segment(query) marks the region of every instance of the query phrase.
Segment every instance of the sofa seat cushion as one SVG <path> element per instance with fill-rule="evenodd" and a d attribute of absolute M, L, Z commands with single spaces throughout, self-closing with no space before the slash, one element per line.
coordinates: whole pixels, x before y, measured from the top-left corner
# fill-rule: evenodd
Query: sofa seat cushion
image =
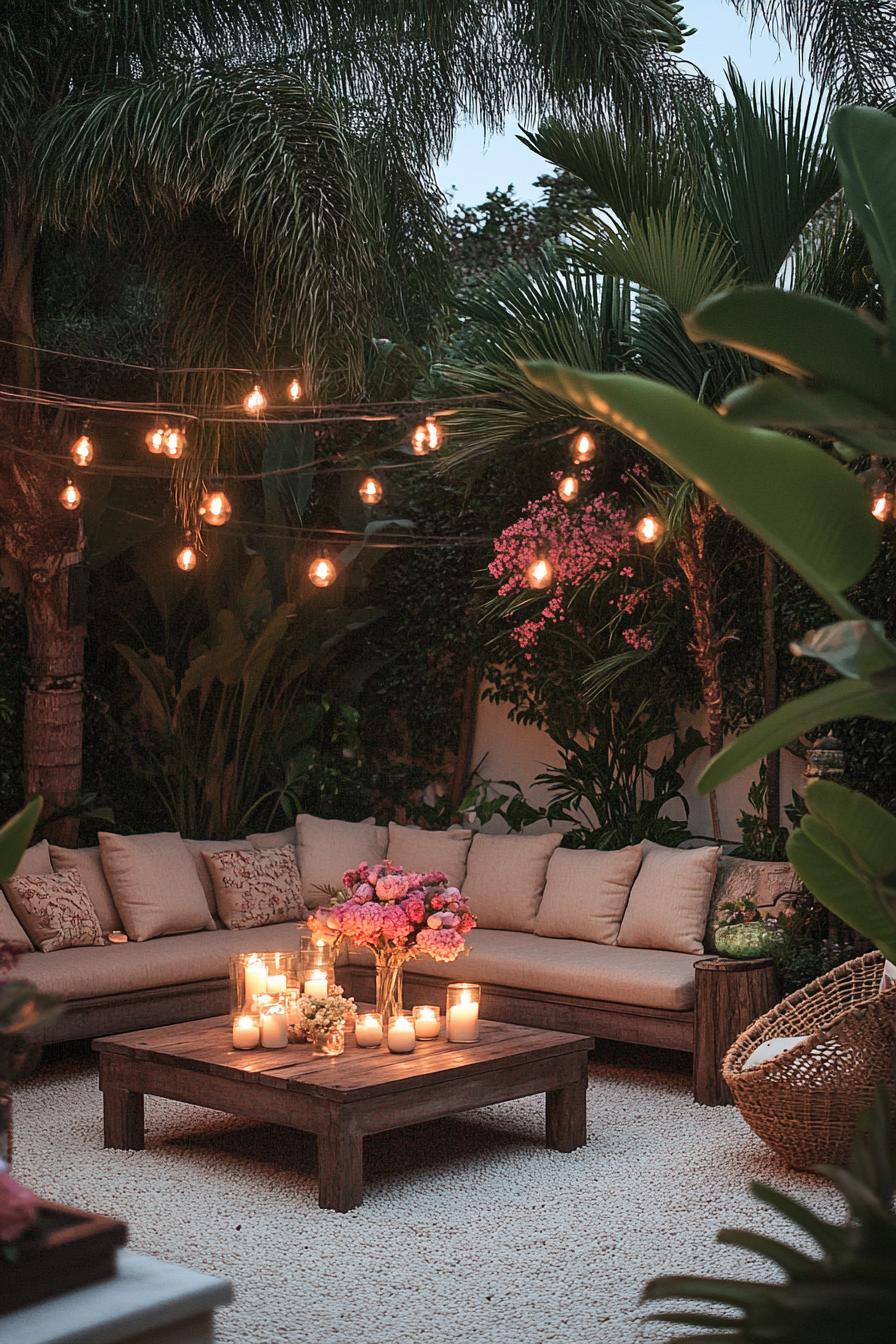
<path fill-rule="evenodd" d="M 62 994 L 66 1000 L 80 1000 L 228 977 L 230 954 L 240 951 L 295 950 L 299 937 L 295 922 L 240 931 L 218 930 L 176 935 L 150 941 L 66 949 L 49 954 L 29 953 L 22 956 L 16 974 L 33 982 L 39 990 Z"/>
<path fill-rule="evenodd" d="M 537 935 L 499 930 L 477 929 L 466 936 L 470 952 L 453 963 L 440 964 L 423 957 L 408 964 L 407 973 L 435 976 L 450 982 L 463 980 L 571 997 L 684 1012 L 694 1007 L 694 956 L 673 952 L 624 948 L 576 940 L 544 939 Z M 350 949 L 349 960 L 351 965 L 372 965 L 372 955 L 364 949 Z"/>

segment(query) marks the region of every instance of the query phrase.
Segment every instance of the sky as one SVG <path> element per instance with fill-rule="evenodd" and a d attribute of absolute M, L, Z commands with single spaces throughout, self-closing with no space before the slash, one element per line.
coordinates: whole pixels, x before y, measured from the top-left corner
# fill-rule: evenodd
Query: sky
<path fill-rule="evenodd" d="M 688 24 L 698 30 L 686 45 L 685 56 L 717 82 L 724 83 L 725 60 L 730 56 L 746 80 L 800 78 L 796 59 L 786 46 L 779 46 L 764 29 L 758 27 L 751 40 L 749 25 L 725 0 L 685 0 L 684 16 Z M 452 155 L 439 166 L 437 175 L 440 186 L 455 202 L 471 205 L 480 203 L 490 189 L 513 184 L 519 197 L 535 199 L 539 194 L 532 184 L 549 167 L 515 139 L 516 127 L 511 124 L 484 146 L 481 127 L 466 125 L 458 131 Z"/>

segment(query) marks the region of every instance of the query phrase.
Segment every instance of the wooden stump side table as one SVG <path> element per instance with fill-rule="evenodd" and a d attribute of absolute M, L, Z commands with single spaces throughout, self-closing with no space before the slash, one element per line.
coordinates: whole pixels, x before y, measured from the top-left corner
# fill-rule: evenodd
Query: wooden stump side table
<path fill-rule="evenodd" d="M 770 958 L 734 959 L 713 956 L 695 962 L 695 1031 L 693 1077 L 695 1101 L 705 1105 L 733 1104 L 733 1097 L 722 1079 L 721 1064 L 724 1056 L 739 1034 L 777 1003 L 780 998 L 774 964 Z"/>

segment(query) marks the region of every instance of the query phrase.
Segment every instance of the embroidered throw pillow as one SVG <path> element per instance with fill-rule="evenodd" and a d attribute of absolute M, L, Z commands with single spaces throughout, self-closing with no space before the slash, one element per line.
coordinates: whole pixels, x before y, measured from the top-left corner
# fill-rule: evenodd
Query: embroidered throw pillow
<path fill-rule="evenodd" d="M 219 917 L 227 928 L 239 930 L 306 919 L 308 913 L 302 900 L 302 886 L 293 844 L 274 849 L 254 850 L 226 850 L 204 853 L 204 859 L 213 883 Z"/>
<path fill-rule="evenodd" d="M 44 953 L 71 947 L 103 945 L 104 937 L 97 915 L 82 877 L 76 869 L 64 873 L 15 877 L 9 882 L 7 887 L 11 904 L 34 944 Z"/>

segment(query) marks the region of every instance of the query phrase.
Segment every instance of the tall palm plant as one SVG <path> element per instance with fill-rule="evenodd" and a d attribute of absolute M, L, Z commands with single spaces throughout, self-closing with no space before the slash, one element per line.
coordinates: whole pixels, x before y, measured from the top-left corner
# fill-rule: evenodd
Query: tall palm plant
<path fill-rule="evenodd" d="M 500 0 L 445 0 L 437 6 L 363 0 L 65 0 L 8 0 L 0 22 L 0 205 L 3 215 L 0 297 L 0 379 L 7 408 L 16 407 L 14 388 L 37 388 L 41 380 L 34 312 L 35 269 L 42 233 L 93 230 L 133 250 L 163 290 L 168 354 L 183 366 L 233 365 L 260 368 L 296 359 L 313 394 L 360 394 L 365 339 L 376 333 L 377 303 L 432 259 L 438 210 L 426 177 L 433 154 L 447 149 L 459 112 L 495 127 L 514 107 L 525 113 L 618 100 L 629 89 L 654 91 L 684 33 L 673 0 L 616 1 L 585 11 L 534 0 L 510 8 Z M 0 515 L 6 552 L 22 567 L 32 673 L 25 704 L 25 790 L 44 793 L 49 808 L 69 807 L 79 791 L 84 629 L 70 596 L 70 571 L 84 553 L 80 519 L 55 512 L 66 417 L 26 406 L 0 421 Z M 198 430 L 180 479 L 180 504 L 187 507 L 200 474 L 235 446 L 212 425 Z M 164 390 L 173 401 L 212 404 L 235 400 L 240 389 L 225 372 L 184 376 Z M 71 838 L 75 822 L 59 826 L 57 838 Z"/>

